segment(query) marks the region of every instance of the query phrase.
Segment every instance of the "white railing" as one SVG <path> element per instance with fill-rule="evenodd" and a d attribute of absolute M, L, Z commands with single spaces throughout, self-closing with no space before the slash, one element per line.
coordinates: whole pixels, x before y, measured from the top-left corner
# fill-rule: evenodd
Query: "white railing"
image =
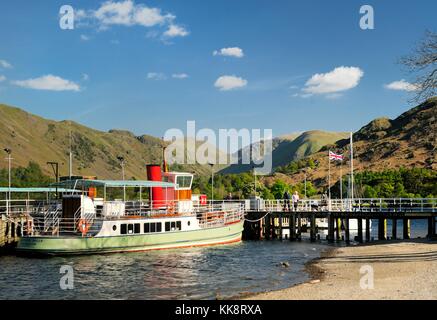
<path fill-rule="evenodd" d="M 259 199 L 260 202 L 255 209 L 251 208 L 246 205 L 246 211 L 298 211 L 302 212 L 309 211 L 327 211 L 338 212 L 345 211 L 349 212 L 353 211 L 368 212 L 437 212 L 437 198 L 359 198 L 357 199 L 333 199 L 329 200 L 319 199 L 304 199 L 298 201 L 297 209 L 293 207 L 292 200 L 279 199 L 277 200 L 265 200 Z"/>

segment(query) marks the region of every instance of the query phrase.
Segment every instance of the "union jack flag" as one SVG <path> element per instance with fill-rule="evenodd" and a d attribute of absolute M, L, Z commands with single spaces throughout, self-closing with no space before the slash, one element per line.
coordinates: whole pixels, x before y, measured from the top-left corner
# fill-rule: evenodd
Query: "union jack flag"
<path fill-rule="evenodd" d="M 343 161 L 343 155 L 334 153 L 335 152 L 329 151 L 329 159 L 332 160 L 339 161 Z"/>

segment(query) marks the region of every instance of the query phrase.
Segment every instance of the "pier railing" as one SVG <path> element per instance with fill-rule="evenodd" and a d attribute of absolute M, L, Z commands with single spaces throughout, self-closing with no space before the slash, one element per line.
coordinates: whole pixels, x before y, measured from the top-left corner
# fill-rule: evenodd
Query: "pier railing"
<path fill-rule="evenodd" d="M 291 200 L 280 199 L 276 200 L 265 200 L 261 199 L 245 200 L 245 211 L 268 211 L 272 212 L 289 211 L 309 212 L 313 211 L 346 212 L 429 212 L 437 212 L 437 198 L 360 198 L 356 199 L 307 199 L 299 200 L 296 208 Z"/>

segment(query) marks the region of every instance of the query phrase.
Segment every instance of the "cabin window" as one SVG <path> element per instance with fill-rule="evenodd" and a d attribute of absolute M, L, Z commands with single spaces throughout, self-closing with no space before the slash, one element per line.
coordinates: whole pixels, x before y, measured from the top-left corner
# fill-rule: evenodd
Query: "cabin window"
<path fill-rule="evenodd" d="M 134 226 L 134 233 L 136 234 L 140 233 L 140 224 L 138 223 L 137 222 Z"/>
<path fill-rule="evenodd" d="M 159 223 L 145 223 L 144 226 L 144 233 L 152 233 L 161 232 L 162 230 L 162 225 L 159 221 Z"/>
<path fill-rule="evenodd" d="M 165 222 L 165 231 L 170 231 L 171 230 L 170 226 L 170 222 Z"/>
<path fill-rule="evenodd" d="M 188 220 L 187 225 L 190 226 L 191 222 L 189 221 Z"/>
<path fill-rule="evenodd" d="M 134 230 L 133 224 L 128 224 L 128 234 L 133 234 Z"/>
<path fill-rule="evenodd" d="M 181 221 L 177 221 L 176 224 L 176 228 L 177 230 L 181 230 Z"/>
<path fill-rule="evenodd" d="M 120 233 L 123 234 L 127 234 L 127 225 L 125 224 L 121 224 L 121 228 Z"/>
<path fill-rule="evenodd" d="M 182 188 L 187 189 L 191 188 L 192 176 L 177 176 L 176 181 L 177 185 L 178 183 L 178 188 Z"/>
<path fill-rule="evenodd" d="M 114 232 L 115 231 L 117 230 L 117 226 L 115 225 L 114 224 L 112 228 Z"/>

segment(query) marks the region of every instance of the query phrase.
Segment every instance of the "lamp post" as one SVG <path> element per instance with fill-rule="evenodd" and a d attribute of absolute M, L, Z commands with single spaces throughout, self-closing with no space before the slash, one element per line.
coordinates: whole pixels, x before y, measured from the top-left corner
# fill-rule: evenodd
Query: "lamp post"
<path fill-rule="evenodd" d="M 9 148 L 5 148 L 4 150 L 8 155 L 7 159 L 8 161 L 8 193 L 7 210 L 7 215 L 9 215 L 9 207 L 11 199 L 11 160 L 12 160 L 11 156 L 12 150 Z"/>
<path fill-rule="evenodd" d="M 211 203 L 213 207 L 214 195 L 214 167 L 213 169 L 214 165 L 215 164 L 209 163 L 209 164 L 211 167 Z"/>
<path fill-rule="evenodd" d="M 257 190 L 256 183 L 257 179 L 256 181 L 256 168 L 257 167 L 253 166 L 254 182 L 254 195 L 256 199 L 257 194 Z"/>
<path fill-rule="evenodd" d="M 59 163 L 57 162 L 47 162 L 47 165 L 51 165 L 53 171 L 55 176 L 56 182 L 57 184 L 59 181 Z M 56 192 L 57 198 L 59 198 L 58 187 L 58 185 L 56 185 Z"/>
<path fill-rule="evenodd" d="M 125 181 L 125 161 L 124 157 L 120 156 L 117 157 L 117 158 L 120 162 L 122 170 L 122 180 Z M 125 202 L 126 200 L 126 187 L 124 183 L 123 188 L 123 198 Z"/>

